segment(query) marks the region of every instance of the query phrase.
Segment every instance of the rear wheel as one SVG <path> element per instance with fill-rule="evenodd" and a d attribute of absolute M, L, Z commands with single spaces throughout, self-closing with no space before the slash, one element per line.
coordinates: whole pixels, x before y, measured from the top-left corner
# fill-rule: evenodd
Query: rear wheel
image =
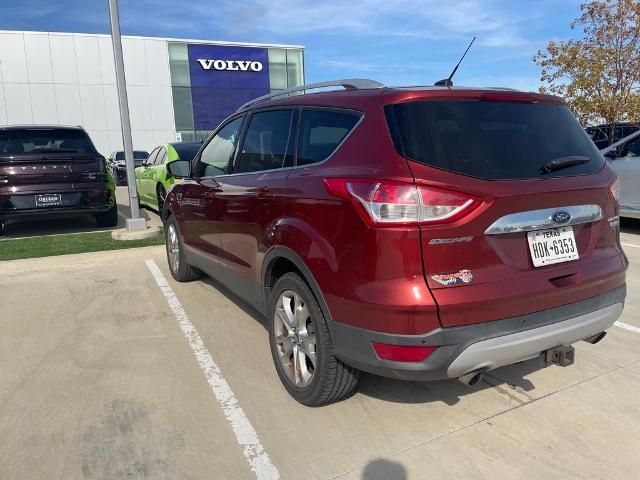
<path fill-rule="evenodd" d="M 277 281 L 272 291 L 271 304 L 271 318 L 268 323 L 271 351 L 278 375 L 285 388 L 296 401 L 308 406 L 318 406 L 340 400 L 354 391 L 357 385 L 359 372 L 343 364 L 334 356 L 331 338 L 324 316 L 315 298 L 306 283 L 296 273 L 287 273 Z"/>
<path fill-rule="evenodd" d="M 171 216 L 166 223 L 166 248 L 167 258 L 171 274 L 174 279 L 180 282 L 186 282 L 198 279 L 201 275 L 201 271 L 187 263 L 184 253 L 182 241 L 178 229 L 175 217 Z"/>
<path fill-rule="evenodd" d="M 95 215 L 97 226 L 102 227 L 110 227 L 117 226 L 118 222 L 118 217 L 117 206 L 115 203 L 108 211 L 100 213 Z"/>

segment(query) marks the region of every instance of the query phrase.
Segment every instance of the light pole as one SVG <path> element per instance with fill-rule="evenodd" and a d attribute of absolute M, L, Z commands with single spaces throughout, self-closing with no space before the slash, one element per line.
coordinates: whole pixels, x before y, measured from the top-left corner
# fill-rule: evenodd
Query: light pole
<path fill-rule="evenodd" d="M 126 220 L 127 230 L 131 231 L 140 230 L 145 230 L 147 227 L 145 219 L 140 217 L 140 213 L 136 188 L 133 151 L 126 84 L 122 50 L 122 45 L 119 21 L 118 5 L 117 0 L 108 0 L 115 68 L 118 97 L 121 122 L 121 126 L 124 149 L 128 188 L 131 214 L 131 218 Z"/>

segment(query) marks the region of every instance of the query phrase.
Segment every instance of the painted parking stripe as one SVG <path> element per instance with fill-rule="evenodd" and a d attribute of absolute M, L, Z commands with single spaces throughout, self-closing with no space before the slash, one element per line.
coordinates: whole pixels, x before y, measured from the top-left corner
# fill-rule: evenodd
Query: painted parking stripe
<path fill-rule="evenodd" d="M 640 248 L 640 246 L 638 245 L 627 243 L 621 242 L 621 245 L 626 246 L 638 248 Z"/>
<path fill-rule="evenodd" d="M 632 332 L 640 334 L 640 327 L 637 327 L 623 322 L 617 321 L 613 324 L 620 328 L 622 328 Z"/>
<path fill-rule="evenodd" d="M 243 452 L 249 464 L 257 479 L 263 480 L 280 479 L 279 471 L 271 462 L 259 439 L 255 430 L 239 404 L 229 385 L 222 375 L 221 371 L 206 348 L 195 327 L 190 320 L 177 297 L 154 260 L 148 259 L 145 263 L 162 292 L 194 354 L 199 365 L 236 437 L 237 441 L 243 448 Z"/>

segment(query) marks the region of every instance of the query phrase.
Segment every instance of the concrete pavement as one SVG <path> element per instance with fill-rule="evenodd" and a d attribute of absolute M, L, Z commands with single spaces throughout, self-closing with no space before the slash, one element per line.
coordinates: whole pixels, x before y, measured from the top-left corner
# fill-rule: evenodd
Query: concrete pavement
<path fill-rule="evenodd" d="M 600 345 L 578 344 L 574 366 L 539 369 L 534 361 L 492 371 L 479 386 L 466 387 L 454 380 L 429 383 L 406 383 L 363 374 L 358 393 L 345 401 L 322 408 L 305 408 L 291 399 L 281 385 L 272 364 L 263 317 L 208 278 L 187 284 L 167 281 L 241 407 L 282 479 L 325 479 L 520 478 L 637 478 L 640 456 L 640 334 L 614 326 Z M 3 262 L 0 283 L 3 334 L 0 339 L 0 479 L 184 478 L 254 478 L 233 429 L 199 367 L 170 306 L 144 263 L 151 258 L 169 280 L 163 247 Z M 629 297 L 621 322 L 640 327 L 640 235 L 625 228 L 625 248 L 632 264 L 628 276 Z"/>

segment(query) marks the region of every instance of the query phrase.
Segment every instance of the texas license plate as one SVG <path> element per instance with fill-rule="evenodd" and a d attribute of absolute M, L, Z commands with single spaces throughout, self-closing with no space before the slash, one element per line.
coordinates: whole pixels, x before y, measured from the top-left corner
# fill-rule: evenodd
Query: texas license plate
<path fill-rule="evenodd" d="M 571 261 L 579 258 L 573 230 L 571 226 L 562 227 L 538 231 L 528 232 L 527 235 L 530 253 L 534 267 L 538 267 L 548 265 Z"/>
<path fill-rule="evenodd" d="M 62 205 L 61 194 L 41 194 L 35 196 L 35 201 L 36 207 L 41 207 L 60 206 Z"/>

